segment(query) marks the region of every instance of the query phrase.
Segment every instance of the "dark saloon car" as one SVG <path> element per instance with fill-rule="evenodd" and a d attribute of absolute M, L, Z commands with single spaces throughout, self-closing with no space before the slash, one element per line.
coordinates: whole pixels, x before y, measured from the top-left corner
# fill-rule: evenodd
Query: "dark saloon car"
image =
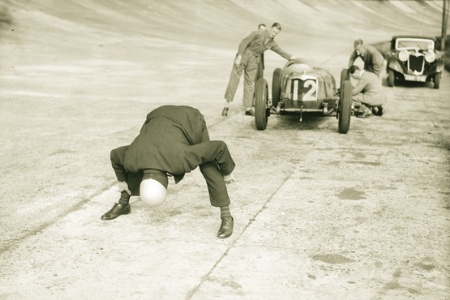
<path fill-rule="evenodd" d="M 391 41 L 390 50 L 388 54 L 387 68 L 388 78 L 388 86 L 393 87 L 396 83 L 404 81 L 421 82 L 433 82 L 435 90 L 439 88 L 441 75 L 444 67 L 444 63 L 442 59 L 437 56 L 436 47 L 436 38 L 419 36 L 394 36 Z"/>

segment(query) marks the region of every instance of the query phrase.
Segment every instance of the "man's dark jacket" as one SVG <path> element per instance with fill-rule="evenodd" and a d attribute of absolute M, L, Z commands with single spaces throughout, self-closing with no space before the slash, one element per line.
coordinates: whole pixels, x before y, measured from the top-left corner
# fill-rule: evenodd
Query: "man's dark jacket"
<path fill-rule="evenodd" d="M 174 176 L 176 182 L 179 182 L 187 172 L 194 170 L 197 166 L 190 166 L 188 156 L 192 155 L 186 146 L 194 145 L 209 140 L 204 118 L 200 111 L 194 108 L 187 106 L 180 106 L 166 105 L 158 108 L 149 113 L 139 135 L 135 139 L 129 146 L 125 146 L 115 149 L 111 153 L 111 160 L 118 180 L 123 182 L 126 178 L 126 172 L 139 173 L 146 169 L 154 169 L 166 172 Z"/>

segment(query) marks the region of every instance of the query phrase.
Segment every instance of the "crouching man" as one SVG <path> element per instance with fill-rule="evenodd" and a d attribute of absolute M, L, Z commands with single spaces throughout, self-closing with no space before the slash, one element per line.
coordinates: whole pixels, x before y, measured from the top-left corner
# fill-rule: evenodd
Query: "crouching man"
<path fill-rule="evenodd" d="M 232 173 L 236 166 L 224 141 L 210 141 L 209 135 L 203 115 L 197 109 L 187 106 L 164 105 L 150 112 L 138 135 L 130 145 L 117 148 L 111 151 L 111 162 L 118 181 L 118 185 L 121 196 L 118 202 L 106 213 L 100 218 L 104 220 L 111 220 L 121 215 L 130 213 L 130 207 L 129 200 L 131 195 L 140 197 L 143 202 L 152 206 L 163 204 L 167 194 L 168 176 L 173 176 L 176 184 L 183 178 L 185 174 L 199 167 L 202 174 L 206 181 L 211 205 L 220 208 L 221 224 L 217 235 L 218 239 L 230 237 L 233 231 L 234 221 L 229 208 L 230 202 L 226 184 L 234 181 Z"/>
<path fill-rule="evenodd" d="M 355 112 L 356 117 L 364 118 L 372 114 L 379 116 L 383 115 L 383 105 L 387 102 L 387 97 L 384 91 L 378 76 L 370 71 L 362 70 L 357 65 L 352 65 L 348 70 L 348 74 L 357 81 L 356 85 L 352 87 L 352 95 L 354 107 L 358 109 Z"/>

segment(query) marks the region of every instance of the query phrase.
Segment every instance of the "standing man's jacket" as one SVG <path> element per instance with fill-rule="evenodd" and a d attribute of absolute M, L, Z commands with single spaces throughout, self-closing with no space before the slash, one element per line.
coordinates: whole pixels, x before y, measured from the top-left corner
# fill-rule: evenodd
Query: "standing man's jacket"
<path fill-rule="evenodd" d="M 243 39 L 239 45 L 238 50 L 238 54 L 243 55 L 245 50 L 249 50 L 258 55 L 263 53 L 264 51 L 269 49 L 275 52 L 287 60 L 289 60 L 292 56 L 292 55 L 282 50 L 272 37 L 270 39 L 268 30 L 257 30 L 259 31 L 254 31 L 247 37 Z"/>

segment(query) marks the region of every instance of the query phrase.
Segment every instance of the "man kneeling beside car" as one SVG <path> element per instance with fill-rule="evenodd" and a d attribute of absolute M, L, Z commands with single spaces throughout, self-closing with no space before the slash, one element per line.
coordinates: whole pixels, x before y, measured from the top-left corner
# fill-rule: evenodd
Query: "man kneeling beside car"
<path fill-rule="evenodd" d="M 354 107 L 359 109 L 355 111 L 355 116 L 363 118 L 372 114 L 379 116 L 383 115 L 383 105 L 387 102 L 387 97 L 384 91 L 378 76 L 370 71 L 362 70 L 357 66 L 352 64 L 348 70 L 348 75 L 357 80 L 357 82 L 352 89 L 352 96 Z"/>

